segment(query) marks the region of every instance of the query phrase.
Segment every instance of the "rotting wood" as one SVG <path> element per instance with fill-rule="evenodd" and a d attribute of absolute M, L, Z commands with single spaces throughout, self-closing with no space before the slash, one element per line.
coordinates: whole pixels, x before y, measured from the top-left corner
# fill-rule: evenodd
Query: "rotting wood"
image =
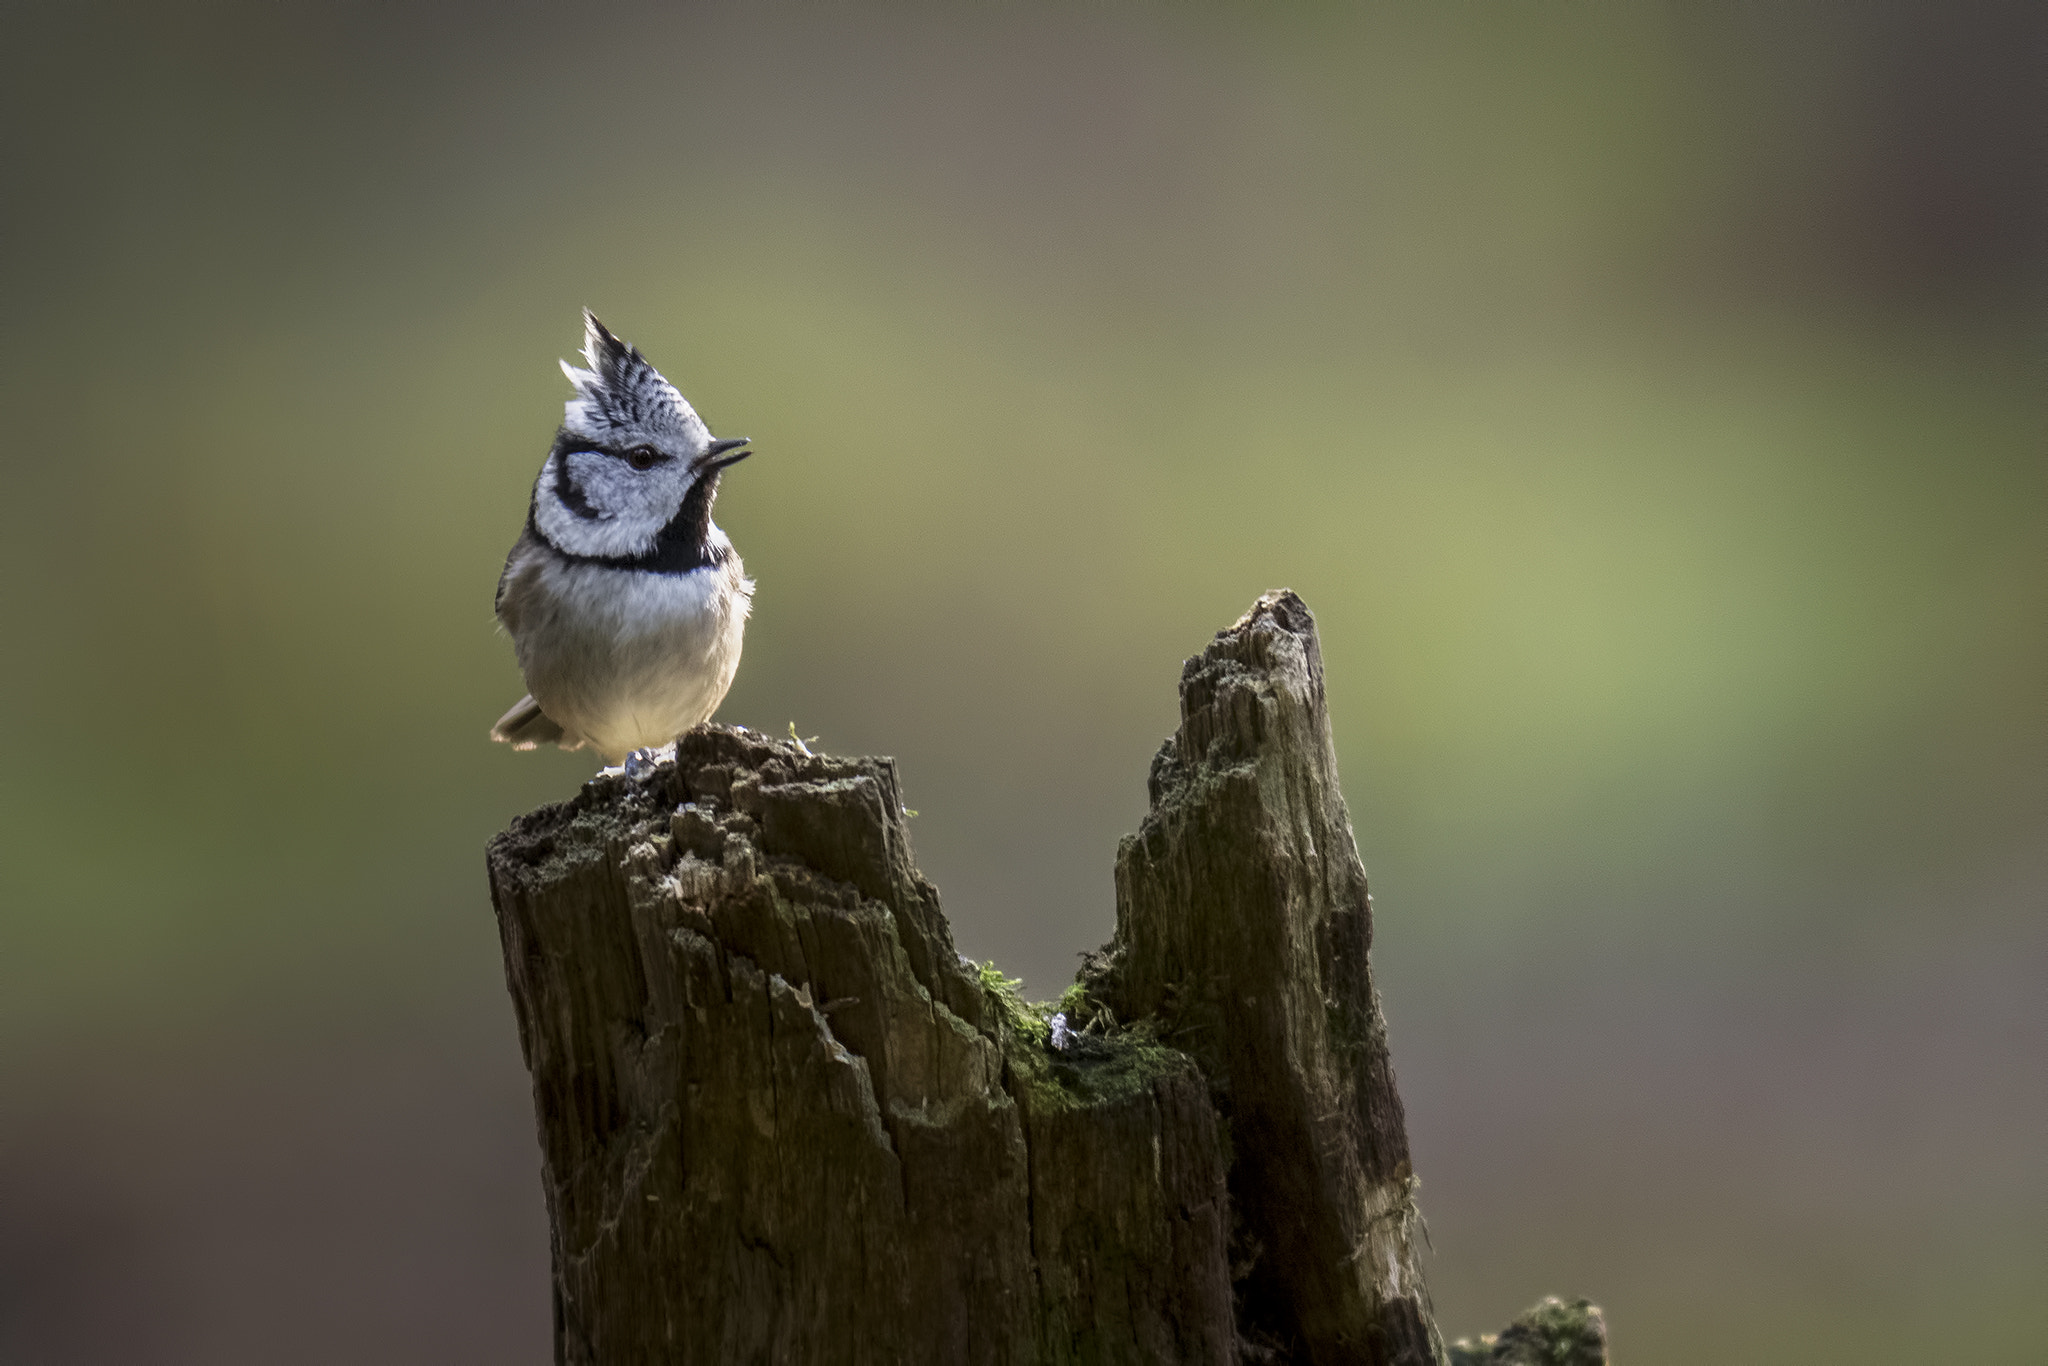
<path fill-rule="evenodd" d="M 1152 765 L 1152 813 L 1118 853 L 1118 933 L 1063 1002 L 1073 1031 L 1054 1048 L 1047 1015 L 957 956 L 934 887 L 915 870 L 893 761 L 829 757 L 737 727 L 700 726 L 645 776 L 600 775 L 573 800 L 526 815 L 492 842 L 487 860 L 521 1044 L 533 1081 L 553 1246 L 556 1361 L 584 1366 L 692 1363 L 1444 1362 L 1417 1262 L 1413 1171 L 1369 966 L 1370 904 L 1338 785 L 1312 618 L 1292 593 L 1269 594 L 1183 670 L 1181 725 Z"/>

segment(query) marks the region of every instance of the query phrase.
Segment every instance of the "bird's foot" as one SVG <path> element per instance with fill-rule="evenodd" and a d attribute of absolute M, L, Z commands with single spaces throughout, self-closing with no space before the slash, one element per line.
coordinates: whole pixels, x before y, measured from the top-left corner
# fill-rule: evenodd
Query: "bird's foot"
<path fill-rule="evenodd" d="M 630 781 L 638 781 L 651 774 L 657 765 L 661 754 L 660 747 L 648 747 L 630 751 L 626 756 L 622 768 L 624 776 Z"/>

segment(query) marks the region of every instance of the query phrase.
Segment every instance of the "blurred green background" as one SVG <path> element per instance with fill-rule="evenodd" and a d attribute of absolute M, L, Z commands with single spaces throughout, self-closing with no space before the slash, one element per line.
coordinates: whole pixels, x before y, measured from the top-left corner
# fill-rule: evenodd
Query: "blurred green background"
<path fill-rule="evenodd" d="M 1448 1333 L 1492 1330 L 1542 1292 L 1594 1296 L 1623 1363 L 2038 1361 L 2048 1304 L 2048 409 L 2043 392 L 2045 10 L 2035 5 L 765 6 L 660 9 L 526 5 L 10 6 L 3 23 L 5 194 L 0 376 L 9 428 L 0 521 L 7 759 L 0 766 L 0 1362 L 545 1362 L 549 1314 L 538 1160 L 482 873 L 483 841 L 517 812 L 572 793 L 591 761 L 491 747 L 485 727 L 522 691 L 490 592 L 557 420 L 586 302 L 665 369 L 717 429 L 756 439 L 718 509 L 761 589 L 727 719 L 900 758 L 922 866 L 941 885 L 960 946 L 1054 995 L 1111 926 L 1113 844 L 1141 818 L 1147 759 L 1174 722 L 1178 664 L 1268 587 L 1294 586 L 1319 616 L 1350 807 L 1378 900 L 1376 959 L 1435 1246 L 1431 1289 Z"/>

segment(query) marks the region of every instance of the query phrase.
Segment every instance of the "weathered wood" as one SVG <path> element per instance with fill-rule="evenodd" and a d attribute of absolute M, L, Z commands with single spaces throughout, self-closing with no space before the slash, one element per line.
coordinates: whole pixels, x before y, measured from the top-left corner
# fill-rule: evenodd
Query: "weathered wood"
<path fill-rule="evenodd" d="M 525 816 L 491 845 L 489 862 L 512 998 L 535 1091 L 553 1242 L 558 1362 L 1227 1362 L 1235 1359 L 1223 1159 L 1205 1086 L 1188 1058 L 1135 1038 L 1099 1041 L 1054 1060 L 1044 1025 L 958 960 L 933 887 L 913 867 L 892 763 L 828 758 L 737 729 L 705 726 L 681 737 L 677 756 L 640 781 L 601 776 L 574 801 Z"/>
<path fill-rule="evenodd" d="M 956 954 L 934 888 L 915 869 L 892 761 L 826 757 L 740 728 L 700 726 L 644 776 L 600 775 L 571 801 L 529 814 L 492 842 L 488 859 L 510 990 L 534 1090 L 553 1243 L 556 1355 L 560 1363 L 1017 1363 L 1444 1362 L 1411 1241 L 1417 1224 L 1403 1122 L 1369 970 L 1370 905 L 1336 777 L 1312 619 L 1293 594 L 1271 594 L 1185 668 L 1181 725 L 1152 765 L 1152 813 L 1118 853 L 1118 933 L 1063 1001 L 1061 1028 Z"/>
<path fill-rule="evenodd" d="M 1151 811 L 1117 852 L 1117 936 L 1090 981 L 1090 993 L 1125 1019 L 1152 1018 L 1165 1041 L 1195 1056 L 1229 1125 L 1235 1152 L 1229 1183 L 1249 1267 L 1241 1297 L 1248 1332 L 1296 1360 L 1426 1365 L 1441 1358 L 1420 1267 L 1414 1173 L 1370 964 L 1371 900 L 1340 788 L 1314 621 L 1298 596 L 1268 594 L 1182 669 L 1180 727 L 1155 756 L 1150 777 Z"/>

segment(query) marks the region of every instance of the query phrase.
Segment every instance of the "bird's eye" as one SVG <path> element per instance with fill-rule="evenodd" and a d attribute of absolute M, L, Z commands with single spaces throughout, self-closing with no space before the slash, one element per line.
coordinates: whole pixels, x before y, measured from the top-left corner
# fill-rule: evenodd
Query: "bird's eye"
<path fill-rule="evenodd" d="M 660 454 L 651 447 L 643 445 L 632 448 L 627 454 L 627 460 L 633 469 L 640 471 L 649 470 L 662 460 Z"/>

